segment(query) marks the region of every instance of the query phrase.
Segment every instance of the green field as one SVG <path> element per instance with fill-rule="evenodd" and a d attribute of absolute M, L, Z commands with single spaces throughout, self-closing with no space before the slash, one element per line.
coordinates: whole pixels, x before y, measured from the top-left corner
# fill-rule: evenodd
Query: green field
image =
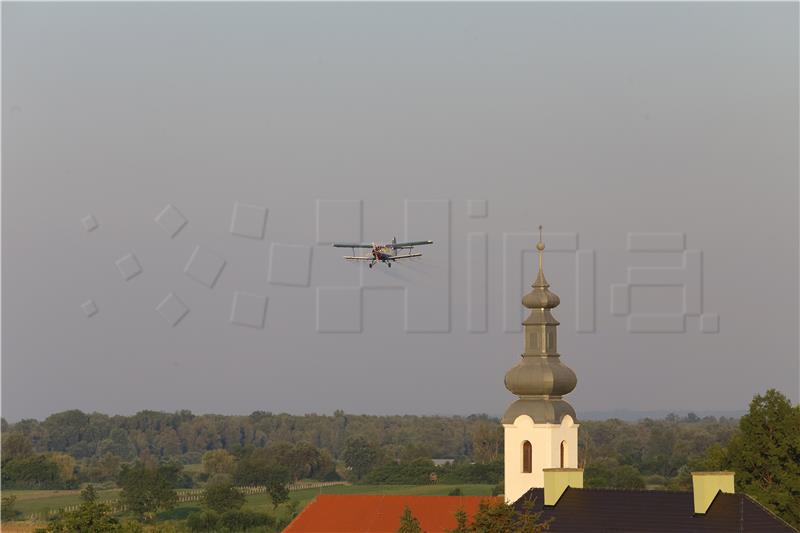
<path fill-rule="evenodd" d="M 302 509 L 319 494 L 376 494 L 399 495 L 446 495 L 456 488 L 460 488 L 463 495 L 475 495 L 490 496 L 493 485 L 440 485 L 341 485 L 293 491 L 290 494 L 290 500 L 299 502 L 298 510 Z M 10 490 L 2 492 L 2 496 L 17 495 L 16 508 L 25 515 L 45 512 L 50 509 L 57 509 L 68 506 L 80 504 L 80 490 Z M 278 516 L 283 516 L 288 512 L 287 505 L 281 505 L 276 511 L 273 507 L 268 495 L 264 494 L 247 495 L 245 508 L 268 513 Z M 200 509 L 199 502 L 186 502 L 179 505 L 174 509 L 159 516 L 160 520 L 182 519 L 192 512 Z M 98 490 L 98 498 L 103 501 L 119 498 L 119 489 Z"/>
<path fill-rule="evenodd" d="M 50 509 L 57 509 L 68 506 L 81 504 L 80 490 L 3 490 L 1 494 L 4 497 L 14 495 L 16 498 L 15 508 L 26 515 L 33 513 L 40 513 L 45 512 Z M 112 489 L 110 490 L 101 490 L 97 491 L 99 501 L 106 501 L 118 498 L 120 489 Z"/>

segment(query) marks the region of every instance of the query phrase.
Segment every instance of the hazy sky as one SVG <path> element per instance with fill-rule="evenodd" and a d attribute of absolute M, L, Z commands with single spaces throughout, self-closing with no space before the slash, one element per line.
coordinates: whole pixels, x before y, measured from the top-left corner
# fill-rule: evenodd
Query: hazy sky
<path fill-rule="evenodd" d="M 774 386 L 798 401 L 798 9 L 797 3 L 443 4 L 2 3 L 3 242 L 2 247 L 2 415 L 13 421 L 72 408 L 122 414 L 148 409 L 247 414 L 254 410 L 304 412 L 500 414 L 513 399 L 502 379 L 522 351 L 520 299 L 535 276 L 534 234 L 541 223 L 546 233 L 545 273 L 562 302 L 557 310 L 561 359 L 578 373 L 578 388 L 567 398 L 579 412 L 616 409 L 743 410 L 753 395 Z M 329 240 L 388 241 L 393 237 L 436 240 L 419 259 L 387 269 L 345 263 Z"/>

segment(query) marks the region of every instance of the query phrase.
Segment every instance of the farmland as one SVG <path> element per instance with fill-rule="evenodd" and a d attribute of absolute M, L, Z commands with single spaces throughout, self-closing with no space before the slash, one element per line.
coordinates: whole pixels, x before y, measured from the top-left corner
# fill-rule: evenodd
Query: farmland
<path fill-rule="evenodd" d="M 458 487 L 464 495 L 491 495 L 493 486 L 481 484 L 447 485 L 443 484 L 427 485 L 380 485 L 359 484 L 355 485 L 339 485 L 291 491 L 289 501 L 298 503 L 297 511 L 301 510 L 319 494 L 376 494 L 399 495 L 446 495 Z M 80 490 L 15 490 L 2 492 L 3 496 L 16 495 L 16 507 L 26 518 L 33 513 L 40 514 L 52 510 L 80 504 Z M 269 513 L 279 518 L 285 517 L 289 511 L 289 504 L 282 504 L 276 510 L 267 494 L 253 494 L 246 497 L 245 509 Z M 158 515 L 156 519 L 157 523 L 175 522 L 180 521 L 193 512 L 201 509 L 198 501 L 180 503 L 172 510 Z M 28 533 L 42 526 L 42 522 L 19 521 L 3 524 L 2 531 L 6 533 Z M 111 502 L 119 497 L 119 489 L 97 490 L 98 500 Z"/>

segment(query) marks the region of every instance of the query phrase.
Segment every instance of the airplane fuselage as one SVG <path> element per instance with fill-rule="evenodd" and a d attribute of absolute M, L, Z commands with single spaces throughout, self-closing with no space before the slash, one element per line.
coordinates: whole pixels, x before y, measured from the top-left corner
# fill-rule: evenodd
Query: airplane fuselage
<path fill-rule="evenodd" d="M 372 251 L 373 258 L 377 261 L 388 262 L 394 259 L 396 252 L 390 247 L 374 245 Z"/>

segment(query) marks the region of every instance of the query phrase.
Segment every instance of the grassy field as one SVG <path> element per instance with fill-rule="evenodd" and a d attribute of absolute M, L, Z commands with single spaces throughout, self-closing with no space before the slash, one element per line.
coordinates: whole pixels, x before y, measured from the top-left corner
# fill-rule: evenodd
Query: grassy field
<path fill-rule="evenodd" d="M 341 485 L 293 491 L 290 494 L 290 500 L 298 503 L 299 512 L 319 494 L 376 494 L 399 495 L 446 495 L 456 488 L 460 488 L 463 495 L 472 495 L 491 496 L 492 485 L 440 485 Z M 2 496 L 17 495 L 16 508 L 25 515 L 42 512 L 80 503 L 80 490 L 55 490 L 51 491 L 35 490 L 16 490 L 14 491 L 2 491 Z M 268 495 L 264 494 L 248 495 L 244 508 L 271 514 L 277 517 L 285 517 L 290 510 L 286 504 L 274 509 Z M 180 504 L 172 510 L 156 517 L 158 521 L 184 520 L 191 513 L 200 510 L 199 502 L 189 502 Z M 2 525 L 1 532 L 12 533 L 21 533 L 33 531 L 34 525 L 27 523 L 7 523 Z M 97 491 L 99 499 L 104 501 L 116 499 L 119 495 L 119 489 Z"/>
<path fill-rule="evenodd" d="M 1 495 L 4 497 L 12 495 L 16 496 L 15 508 L 26 515 L 33 513 L 40 513 L 45 512 L 50 509 L 58 509 L 68 506 L 80 504 L 80 490 L 4 490 Z M 115 499 L 119 497 L 120 489 L 113 489 L 109 490 L 98 490 L 97 492 L 99 501 L 106 501 Z"/>

